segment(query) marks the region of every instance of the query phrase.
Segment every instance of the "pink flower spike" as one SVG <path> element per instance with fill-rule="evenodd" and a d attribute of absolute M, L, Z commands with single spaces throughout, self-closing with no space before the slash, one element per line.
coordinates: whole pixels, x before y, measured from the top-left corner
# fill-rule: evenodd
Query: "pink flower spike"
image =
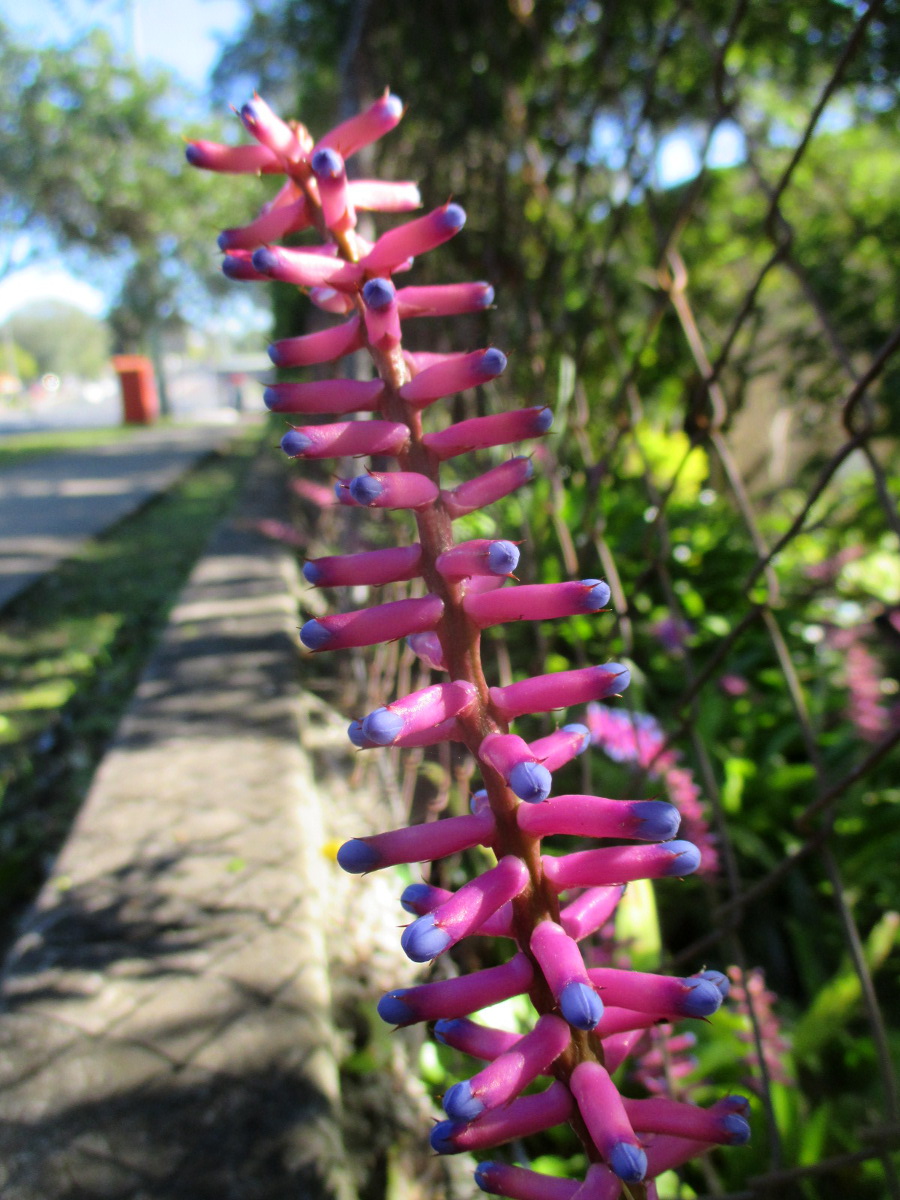
<path fill-rule="evenodd" d="M 425 475 L 412 472 L 371 472 L 348 480 L 340 481 L 349 491 L 349 502 L 362 507 L 392 509 L 421 509 L 433 503 L 438 497 L 438 486 Z"/>
<path fill-rule="evenodd" d="M 372 346 L 383 351 L 389 351 L 398 345 L 401 339 L 401 329 L 394 285 L 389 280 L 376 278 L 367 281 L 362 290 L 366 331 L 369 342 Z"/>
<path fill-rule="evenodd" d="M 302 367 L 336 360 L 360 348 L 364 341 L 362 325 L 358 316 L 353 316 L 349 321 L 337 326 L 306 335 L 279 340 L 269 345 L 268 354 L 274 365 L 280 368 Z"/>
<path fill-rule="evenodd" d="M 462 228 L 465 222 L 465 213 L 458 205 L 448 204 L 421 217 L 389 230 L 376 241 L 371 251 L 361 261 L 361 268 L 368 275 L 390 272 L 410 258 L 425 253 L 449 240 Z"/>
<path fill-rule="evenodd" d="M 332 129 L 319 140 L 315 148 L 329 147 L 335 149 L 346 159 L 364 147 L 374 142 L 397 126 L 403 114 L 403 105 L 400 99 L 386 90 L 384 94 L 364 111 L 351 117 Z"/>
<path fill-rule="evenodd" d="M 647 1172 L 647 1158 L 629 1121 L 625 1105 L 607 1070 L 597 1062 L 584 1061 L 575 1066 L 570 1079 L 570 1086 L 582 1117 L 597 1148 L 616 1176 L 625 1183 L 639 1183 Z"/>
<path fill-rule="evenodd" d="M 402 288 L 398 293 L 398 303 L 401 319 L 428 316 L 448 316 L 480 311 L 490 307 L 494 298 L 494 289 L 490 284 L 482 282 Z"/>
<path fill-rule="evenodd" d="M 297 134 L 288 124 L 278 117 L 261 97 L 254 95 L 253 99 L 242 106 L 239 115 L 246 129 L 262 145 L 289 163 L 296 163 L 304 159 L 304 148 Z"/>
<path fill-rule="evenodd" d="M 423 915 L 406 927 L 401 938 L 401 945 L 407 955 L 415 962 L 428 962 L 477 929 L 503 905 L 519 894 L 529 883 L 528 869 L 521 859 L 512 854 L 500 859 L 497 865 L 463 886 L 436 909 Z"/>
<path fill-rule="evenodd" d="M 507 362 L 506 356 L 494 347 L 469 353 L 447 355 L 445 360 L 423 370 L 402 386 L 399 391 L 402 399 L 416 407 L 423 407 L 440 398 L 481 385 L 501 374 L 505 369 Z"/>
<path fill-rule="evenodd" d="M 480 1118 L 470 1123 L 443 1120 L 433 1127 L 430 1138 L 432 1149 L 443 1154 L 482 1150 L 532 1135 L 566 1121 L 573 1111 L 574 1103 L 569 1089 L 561 1082 L 555 1082 L 542 1093 L 519 1097 L 503 1108 L 490 1111 Z"/>
<path fill-rule="evenodd" d="M 533 969 L 526 955 L 518 953 L 505 964 L 472 972 L 466 975 L 393 991 L 383 996 L 378 1005 L 379 1016 L 388 1024 L 399 1026 L 425 1021 L 467 1016 L 471 1013 L 521 994 L 529 988 L 533 980 Z M 449 819 L 458 821 L 475 819 L 459 817 Z M 449 823 L 445 820 L 432 823 L 439 825 Z M 549 1123 L 558 1123 L 559 1118 Z"/>
<path fill-rule="evenodd" d="M 363 421 L 337 422 L 321 425 L 293 427 L 281 440 L 281 447 L 291 458 L 316 459 L 356 455 L 397 455 L 409 441 L 409 429 L 404 423 L 373 420 Z"/>
<path fill-rule="evenodd" d="M 441 496 L 451 518 L 457 518 L 487 506 L 510 494 L 529 481 L 533 475 L 533 467 L 530 457 L 518 456 L 449 491 L 442 491 Z"/>
<path fill-rule="evenodd" d="M 434 629 L 442 617 L 444 608 L 443 601 L 435 594 L 419 598 L 401 600 L 349 612 L 334 614 L 307 621 L 300 630 L 300 638 L 304 646 L 311 651 L 334 650 L 376 644 L 400 639 L 416 632 Z"/>
<path fill-rule="evenodd" d="M 600 929 L 610 920 L 625 890 L 625 885 L 589 888 L 560 912 L 560 923 L 567 934 L 575 940 L 579 941 Z"/>
<path fill-rule="evenodd" d="M 321 147 L 313 152 L 310 159 L 310 164 L 317 183 L 323 218 L 326 228 L 344 233 L 356 226 L 356 215 L 350 198 L 344 160 L 337 150 L 327 147 Z"/>
<path fill-rule="evenodd" d="M 549 771 L 554 772 L 585 751 L 590 744 L 590 733 L 586 726 L 579 724 L 569 724 L 549 735 L 530 743 L 530 749 L 536 760 L 542 763 Z"/>
<path fill-rule="evenodd" d="M 595 796 L 572 794 L 557 796 L 535 808 L 517 811 L 518 824 L 522 831 L 536 837 L 559 834 L 593 838 L 623 838 L 647 841 L 662 841 L 672 839 L 677 832 L 681 816 L 674 806 L 662 801 L 613 800 Z"/>
<path fill-rule="evenodd" d="M 490 733 L 482 741 L 478 750 L 478 758 L 499 773 L 504 781 L 518 798 L 530 804 L 537 804 L 546 798 L 552 786 L 552 779 L 548 769 L 536 762 L 528 744 L 515 734 Z"/>
<path fill-rule="evenodd" d="M 358 554 L 327 556 L 309 560 L 302 569 L 305 580 L 314 586 L 326 587 L 363 585 L 376 586 L 413 579 L 420 574 L 421 546 L 417 543 L 404 547 L 390 547 L 382 550 L 362 552 Z"/>
<path fill-rule="evenodd" d="M 610 591 L 606 584 L 593 579 L 549 584 L 523 585 L 477 596 L 467 595 L 463 601 L 463 606 L 470 619 L 481 628 L 521 620 L 549 620 L 585 613 L 595 613 L 601 610 L 609 600 Z"/>
<path fill-rule="evenodd" d="M 550 1176 L 524 1168 L 498 1162 L 484 1161 L 479 1163 L 475 1172 L 475 1182 L 483 1192 L 516 1200 L 572 1200 L 581 1186 L 578 1181 Z"/>
<path fill-rule="evenodd" d="M 445 578 L 455 579 L 484 576 L 507 578 L 514 572 L 519 560 L 519 550 L 515 544 L 506 540 L 476 539 L 455 545 L 438 556 L 435 563 L 436 568 Z"/>
<path fill-rule="evenodd" d="M 347 873 L 362 874 L 372 870 L 399 864 L 429 861 L 481 845 L 489 844 L 495 833 L 493 816 L 489 812 L 448 818 L 394 830 L 346 842 L 338 849 L 337 862 Z"/>
<path fill-rule="evenodd" d="M 254 268 L 266 277 L 303 287 L 315 287 L 323 285 L 337 288 L 354 286 L 362 280 L 363 270 L 358 264 L 345 262 L 329 254 L 315 252 L 311 249 L 303 250 L 267 245 L 254 251 L 252 260 Z"/>
<path fill-rule="evenodd" d="M 431 728 L 448 718 L 459 717 L 477 700 L 477 690 L 471 682 L 461 680 L 433 685 L 392 702 L 388 706 L 380 708 L 369 714 L 362 723 L 367 738 L 379 745 L 393 745 L 399 737 Z"/>
<path fill-rule="evenodd" d="M 434 1033 L 438 1041 L 470 1056 L 479 1058 L 492 1062 L 520 1042 L 523 1035 L 509 1032 L 481 1025 L 465 1017 L 442 1019 L 435 1024 Z"/>
<path fill-rule="evenodd" d="M 217 239 L 219 248 L 226 252 L 236 249 L 253 250 L 269 242 L 277 241 L 288 234 L 296 232 L 309 227 L 312 222 L 305 198 L 289 204 L 265 210 L 256 219 L 244 226 L 224 230 Z"/>
<path fill-rule="evenodd" d="M 550 1064 L 562 1053 L 571 1040 L 571 1031 L 565 1022 L 550 1014 L 544 1014 L 537 1022 L 532 1030 L 518 1041 L 513 1048 L 498 1057 L 488 1066 L 471 1078 L 454 1085 L 444 1094 L 442 1104 L 450 1120 L 466 1122 L 480 1117 L 482 1113 L 506 1104 L 516 1096 L 539 1075 L 545 1073 Z"/>
<path fill-rule="evenodd" d="M 538 962 L 563 1017 L 573 1027 L 583 1030 L 594 1029 L 602 1016 L 603 1004 L 590 979 L 576 942 L 568 936 L 560 926 L 551 920 L 544 920 L 537 925 L 531 937 L 530 949 Z"/>
<path fill-rule="evenodd" d="M 490 687 L 491 700 L 501 717 L 507 721 L 526 714 L 550 711 L 584 703 L 590 700 L 617 694 L 625 689 L 630 681 L 630 672 L 619 663 L 609 663 L 602 666 L 584 668 L 534 677 L 503 687 Z"/>
<path fill-rule="evenodd" d="M 264 391 L 264 402 L 270 411 L 282 413 L 311 415 L 328 413 L 341 415 L 359 411 L 376 411 L 385 387 L 380 379 L 365 381 L 346 379 L 335 379 L 297 383 L 276 383 L 268 386 Z"/>
<path fill-rule="evenodd" d="M 544 435 L 549 430 L 552 420 L 551 409 L 543 407 L 534 407 L 516 411 L 475 418 L 459 422 L 437 432 L 425 434 L 423 443 L 442 461 L 478 449 L 507 444 Z"/>
<path fill-rule="evenodd" d="M 678 1017 L 705 1018 L 717 1011 L 722 1002 L 722 996 L 713 982 L 700 976 L 681 978 L 613 968 L 592 968 L 587 971 L 592 984 L 598 988 L 610 1005 L 627 1008 L 640 1012 L 653 1013 L 671 1019 Z"/>
<path fill-rule="evenodd" d="M 636 1100 L 626 1099 L 624 1104 L 628 1117 L 635 1129 L 643 1133 L 669 1134 L 710 1144 L 743 1145 L 749 1140 L 750 1128 L 745 1116 L 732 1105 L 721 1102 L 706 1110 L 690 1104 L 662 1098 Z"/>
<path fill-rule="evenodd" d="M 422 203 L 418 185 L 412 182 L 401 182 L 374 180 L 349 180 L 348 185 L 350 201 L 355 208 L 371 211 L 386 212 L 407 212 L 420 207 Z"/>
<path fill-rule="evenodd" d="M 700 864 L 700 854 L 690 842 L 672 841 L 667 843 L 636 846 L 612 847 L 583 851 L 560 857 L 542 857 L 544 875 L 556 891 L 561 892 L 573 887 L 609 886 L 638 880 L 692 874 Z"/>
<path fill-rule="evenodd" d="M 199 168 L 216 172 L 245 174 L 272 173 L 280 173 L 283 169 L 283 165 L 276 154 L 263 145 L 257 144 L 230 146 L 208 141 L 199 140 L 188 142 L 186 148 L 186 158 L 191 165 Z"/>
<path fill-rule="evenodd" d="M 411 636 L 407 640 L 408 646 L 419 659 L 433 670 L 438 671 L 447 671 L 447 666 L 440 641 L 436 633 L 432 632 L 422 632 Z"/>

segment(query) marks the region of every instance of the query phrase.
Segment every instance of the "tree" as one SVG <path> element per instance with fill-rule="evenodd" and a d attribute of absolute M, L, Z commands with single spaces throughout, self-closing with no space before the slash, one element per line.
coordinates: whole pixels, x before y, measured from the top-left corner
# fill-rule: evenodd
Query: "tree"
<path fill-rule="evenodd" d="M 74 306 L 59 302 L 32 304 L 14 314 L 8 322 L 14 343 L 33 358 L 37 374 L 52 373 L 62 376 L 74 375 L 84 379 L 98 378 L 108 360 L 110 344 L 109 330 L 105 324 Z"/>

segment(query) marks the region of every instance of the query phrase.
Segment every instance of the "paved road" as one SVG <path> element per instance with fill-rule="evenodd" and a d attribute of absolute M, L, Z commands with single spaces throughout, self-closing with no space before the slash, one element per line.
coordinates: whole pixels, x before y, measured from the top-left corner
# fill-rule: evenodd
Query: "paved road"
<path fill-rule="evenodd" d="M 74 554 L 84 542 L 136 510 L 151 497 L 171 487 L 189 467 L 233 437 L 239 425 L 201 424 L 160 428 L 136 429 L 130 440 L 81 451 L 72 451 L 37 458 L 0 472 L 0 608 L 61 562 Z"/>

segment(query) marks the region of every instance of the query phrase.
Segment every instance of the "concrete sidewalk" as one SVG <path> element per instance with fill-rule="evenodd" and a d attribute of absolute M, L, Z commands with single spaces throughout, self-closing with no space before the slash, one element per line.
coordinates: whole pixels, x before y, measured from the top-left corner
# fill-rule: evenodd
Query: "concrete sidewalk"
<path fill-rule="evenodd" d="M 170 488 L 198 460 L 225 445 L 240 430 L 241 425 L 203 424 L 159 428 L 137 428 L 128 440 L 89 449 L 42 456 L 0 472 L 0 608 L 65 559 L 76 553 L 82 544 L 140 507 L 155 495 Z"/>
<path fill-rule="evenodd" d="M 374 1180 L 390 1179 L 393 1200 L 434 1200 L 472 1194 L 463 1162 L 432 1157 L 427 1142 L 431 1108 L 413 1068 L 416 1030 L 392 1035 L 373 1013 L 375 997 L 413 974 L 397 943 L 400 879 L 385 871 L 363 879 L 344 875 L 324 849 L 333 841 L 398 822 L 380 797 L 374 771 L 359 778 L 360 757 L 351 753 L 344 721 L 300 686 L 302 661 L 296 635 L 297 570 L 291 554 L 248 529 L 248 518 L 279 515 L 278 480 L 263 457 L 251 473 L 237 517 L 222 526 L 195 570 L 58 861 L 6 964 L 0 984 L 0 1192 L 5 1200 L 350 1200 Z M 341 1095 L 339 1061 L 362 1045 L 379 1060 L 377 1069 L 353 1076 Z"/>

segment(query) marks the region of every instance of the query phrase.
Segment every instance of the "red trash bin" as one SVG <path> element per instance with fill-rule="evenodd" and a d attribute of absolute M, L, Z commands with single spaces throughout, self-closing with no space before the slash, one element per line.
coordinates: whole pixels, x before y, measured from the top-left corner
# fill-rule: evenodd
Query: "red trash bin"
<path fill-rule="evenodd" d="M 152 424 L 159 416 L 159 403 L 152 363 L 148 358 L 138 355 L 120 355 L 112 357 L 112 363 L 119 377 L 123 406 L 123 419 L 126 424 Z"/>

